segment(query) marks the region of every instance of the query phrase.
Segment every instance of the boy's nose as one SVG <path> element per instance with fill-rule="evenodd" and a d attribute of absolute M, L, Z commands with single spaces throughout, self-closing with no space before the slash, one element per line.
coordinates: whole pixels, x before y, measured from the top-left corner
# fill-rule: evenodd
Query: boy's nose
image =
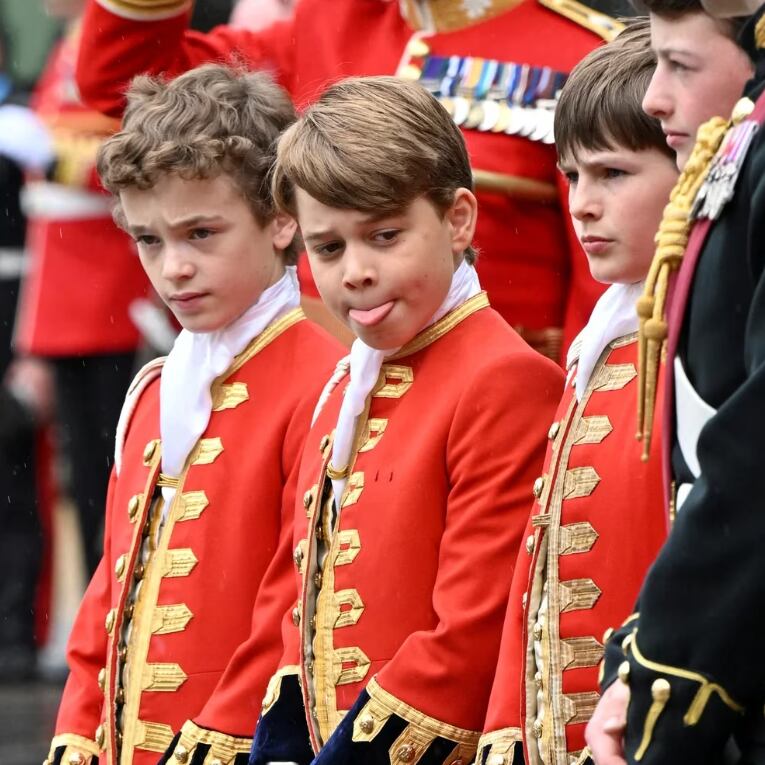
<path fill-rule="evenodd" d="M 194 275 L 195 269 L 193 262 L 186 254 L 183 247 L 170 244 L 165 247 L 163 255 L 162 268 L 162 276 L 166 279 L 171 281 L 187 279 Z"/>
<path fill-rule="evenodd" d="M 671 103 L 663 76 L 656 70 L 650 82 L 643 99 L 642 104 L 643 111 L 650 116 L 659 119 L 669 116 L 672 111 Z"/>
<path fill-rule="evenodd" d="M 370 287 L 377 283 L 377 272 L 372 258 L 367 256 L 363 253 L 347 248 L 344 259 L 343 284 L 347 289 L 356 289 Z"/>
<path fill-rule="evenodd" d="M 571 190 L 569 197 L 569 205 L 571 216 L 578 220 L 598 218 L 601 213 L 601 204 L 597 193 L 593 186 L 585 181 L 580 180 Z"/>

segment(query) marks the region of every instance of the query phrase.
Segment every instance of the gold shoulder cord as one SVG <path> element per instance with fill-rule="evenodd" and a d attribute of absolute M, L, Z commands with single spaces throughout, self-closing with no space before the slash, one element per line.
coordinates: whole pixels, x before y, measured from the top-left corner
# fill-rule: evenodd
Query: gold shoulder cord
<path fill-rule="evenodd" d="M 670 274 L 679 268 L 687 245 L 693 221 L 690 216 L 694 201 L 723 138 L 731 122 L 715 116 L 699 128 L 694 149 L 671 194 L 655 239 L 657 246 L 645 285 L 644 293 L 636 303 L 639 320 L 638 372 L 638 408 L 637 439 L 643 441 L 642 460 L 648 461 L 654 417 L 658 378 L 662 349 L 667 336 L 666 299 Z"/>

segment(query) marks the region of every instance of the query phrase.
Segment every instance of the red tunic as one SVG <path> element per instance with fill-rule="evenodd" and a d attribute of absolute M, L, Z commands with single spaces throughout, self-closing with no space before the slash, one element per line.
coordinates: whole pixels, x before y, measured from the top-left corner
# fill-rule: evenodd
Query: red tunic
<path fill-rule="evenodd" d="M 512 570 L 507 551 L 518 547 L 527 515 L 531 484 L 542 463 L 545 429 L 561 390 L 561 372 L 554 364 L 531 351 L 488 304 L 482 292 L 424 331 L 385 364 L 359 424 L 337 526 L 332 527 L 330 482 L 325 473 L 345 385 L 337 385 L 308 436 L 300 469 L 295 534 L 297 581 L 302 594 L 285 627 L 287 650 L 282 660 L 283 674 L 300 672 L 304 704 L 314 750 L 326 744 L 342 719 L 352 722 L 349 710 L 365 691 L 371 697 L 355 722 L 352 745 L 378 746 L 387 734 L 377 736 L 393 712 L 405 721 L 405 730 L 392 751 L 413 746 L 420 756 L 438 736 L 447 738 L 468 763 L 475 752 L 493 678 Z M 265 699 L 262 729 L 279 696 L 279 677 Z M 366 748 L 341 761 L 365 761 Z"/>
<path fill-rule="evenodd" d="M 329 82 L 351 75 L 393 74 L 409 61 L 408 44 L 416 36 L 435 56 L 470 56 L 541 67 L 567 72 L 601 40 L 597 35 L 534 0 L 492 0 L 471 13 L 460 0 L 441 0 L 430 4 L 439 33 L 421 33 L 403 17 L 399 2 L 375 0 L 304 0 L 297 4 L 293 19 L 256 32 L 220 26 L 208 35 L 187 31 L 188 14 L 174 9 L 186 3 L 162 1 L 92 0 L 87 8 L 78 79 L 84 97 L 99 109 L 116 115 L 121 110 L 125 85 L 133 74 L 146 70 L 174 75 L 203 62 L 237 55 L 253 68 L 271 69 L 300 106 L 313 100 Z M 495 309 L 511 324 L 522 329 L 537 348 L 557 358 L 582 327 L 602 289 L 591 278 L 568 221 L 564 193 L 550 204 L 479 187 L 480 214 L 475 241 L 482 253 L 477 268 Z M 559 181 L 554 146 L 516 136 L 465 128 L 464 133 L 474 169 L 548 184 L 554 194 Z"/>
<path fill-rule="evenodd" d="M 282 614 L 295 597 L 291 567 L 292 521 L 298 463 L 315 401 L 342 348 L 294 310 L 264 329 L 213 386 L 213 411 L 207 428 L 190 455 L 163 527 L 158 531 L 159 500 L 152 502 L 157 486 L 168 485 L 160 474 L 159 379 L 152 381 L 140 396 L 125 440 L 121 472 L 112 474 L 107 509 L 104 556 L 84 598 L 69 644 L 70 674 L 59 711 L 51 755 L 60 747 L 99 755 L 99 762 L 126 765 L 154 765 L 183 725 L 182 743 L 190 752 L 200 740 L 237 752 L 248 752 L 262 697 L 282 651 L 279 629 Z M 141 542 L 144 534 L 155 540 L 150 557 L 141 563 Z M 260 586 L 273 558 L 267 585 Z M 254 625 L 274 625 L 255 634 Z"/>
<path fill-rule="evenodd" d="M 622 623 L 632 612 L 640 585 L 667 533 L 663 499 L 659 438 L 654 439 L 650 461 L 641 461 L 642 444 L 635 439 L 636 420 L 637 354 L 636 333 L 613 341 L 595 366 L 581 402 L 577 402 L 573 385 L 568 386 L 549 432 L 550 441 L 543 472 L 535 487 L 536 500 L 514 575 L 498 667 L 481 747 L 490 765 L 511 765 L 516 744 L 523 739 L 526 761 L 531 765 L 567 765 L 586 756 L 584 730 L 598 698 L 598 666 L 603 654 L 604 631 Z"/>
<path fill-rule="evenodd" d="M 15 342 L 20 351 L 41 356 L 69 356 L 132 351 L 139 344 L 139 334 L 128 314 L 129 304 L 147 294 L 148 280 L 139 262 L 133 242 L 112 222 L 109 199 L 101 189 L 95 170 L 95 158 L 100 142 L 119 125 L 80 103 L 74 78 L 74 71 L 79 41 L 76 29 L 66 37 L 52 55 L 34 96 L 33 107 L 52 133 L 56 158 L 54 182 L 31 179 L 24 192 L 29 209 L 27 236 L 29 269 L 23 284 Z"/>

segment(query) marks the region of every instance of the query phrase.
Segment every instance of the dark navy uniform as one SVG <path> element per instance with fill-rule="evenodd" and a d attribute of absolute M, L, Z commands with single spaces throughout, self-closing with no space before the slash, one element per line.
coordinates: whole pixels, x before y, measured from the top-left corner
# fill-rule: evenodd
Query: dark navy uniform
<path fill-rule="evenodd" d="M 765 117 L 765 9 L 761 9 L 744 29 L 744 45 L 756 63 L 756 75 L 747 87 L 749 115 L 732 123 L 728 132 L 743 140 L 738 148 L 725 138 L 715 161 L 732 177 L 708 175 L 718 193 L 730 182 L 730 200 L 708 215 L 696 203 L 696 221 L 678 278 L 670 323 L 668 365 L 674 373 L 674 398 L 669 402 L 672 433 L 667 448 L 673 480 L 669 496 L 677 511 L 672 533 L 644 582 L 636 615 L 613 637 L 607 649 L 606 684 L 617 674 L 631 686 L 624 750 L 630 763 L 724 763 L 724 750 L 733 736 L 743 751 L 741 762 L 764 762 L 762 745 L 756 746 L 757 730 L 764 728 L 765 666 L 761 653 L 765 640 L 765 475 L 762 446 L 765 405 L 765 135 L 761 126 Z"/>

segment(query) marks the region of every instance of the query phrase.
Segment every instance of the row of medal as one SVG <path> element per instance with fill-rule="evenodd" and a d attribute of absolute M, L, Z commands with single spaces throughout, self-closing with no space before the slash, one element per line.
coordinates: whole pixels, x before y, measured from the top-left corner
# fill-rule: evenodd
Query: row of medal
<path fill-rule="evenodd" d="M 550 144 L 554 142 L 553 128 L 554 112 L 558 94 L 568 75 L 548 68 L 470 57 L 425 55 L 420 68 L 411 66 L 410 75 L 415 78 L 441 102 L 458 126 L 481 131 L 516 135 Z"/>

